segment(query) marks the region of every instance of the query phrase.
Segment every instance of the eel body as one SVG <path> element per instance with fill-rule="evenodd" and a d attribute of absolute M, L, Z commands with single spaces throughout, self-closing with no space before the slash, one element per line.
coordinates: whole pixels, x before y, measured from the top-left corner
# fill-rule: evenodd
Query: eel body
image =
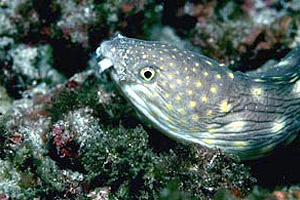
<path fill-rule="evenodd" d="M 156 41 L 147 41 L 132 39 L 119 35 L 111 40 L 103 42 L 97 50 L 97 54 L 105 58 L 100 63 L 100 70 L 103 71 L 107 68 L 112 68 L 110 72 L 113 79 L 127 98 L 144 117 L 161 132 L 179 141 L 196 143 L 211 148 L 220 148 L 227 152 L 238 155 L 242 159 L 246 160 L 259 158 L 269 153 L 278 147 L 288 144 L 295 138 L 300 127 L 300 48 L 295 49 L 277 64 L 259 72 L 253 72 L 248 74 L 240 72 L 233 72 L 223 65 L 214 60 L 190 51 L 178 48 L 174 45 Z"/>

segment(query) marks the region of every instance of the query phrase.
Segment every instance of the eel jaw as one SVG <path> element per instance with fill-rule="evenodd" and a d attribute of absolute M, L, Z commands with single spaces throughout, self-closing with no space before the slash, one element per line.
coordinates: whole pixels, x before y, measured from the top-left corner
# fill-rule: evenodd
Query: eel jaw
<path fill-rule="evenodd" d="M 112 56 L 108 54 L 112 54 L 107 50 L 108 46 L 108 42 L 102 42 L 100 46 L 96 49 L 96 56 L 97 58 L 101 57 L 105 57 L 105 58 L 98 62 L 99 68 L 99 74 L 100 74 L 106 70 L 107 69 L 113 66 L 114 65 L 111 59 L 109 58 Z"/>
<path fill-rule="evenodd" d="M 100 74 L 106 70 L 107 69 L 113 66 L 113 64 L 111 60 L 107 58 L 104 58 L 104 59 L 98 62 L 99 68 L 99 74 Z"/>

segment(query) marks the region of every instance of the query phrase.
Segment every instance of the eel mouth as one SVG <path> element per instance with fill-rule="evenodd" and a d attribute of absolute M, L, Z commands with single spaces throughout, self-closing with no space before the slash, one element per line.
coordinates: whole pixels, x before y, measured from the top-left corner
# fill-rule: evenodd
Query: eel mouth
<path fill-rule="evenodd" d="M 98 62 L 99 68 L 99 74 L 103 73 L 105 70 L 113 66 L 113 64 L 111 60 L 107 58 L 106 58 L 102 59 L 102 60 Z"/>
<path fill-rule="evenodd" d="M 109 41 L 104 41 L 106 42 L 102 42 L 100 46 L 96 49 L 96 54 L 97 58 L 103 57 L 103 59 L 98 62 L 99 70 L 99 75 L 107 69 L 113 66 L 115 64 L 112 61 L 113 54 L 112 53 L 109 49 L 110 43 Z"/>
<path fill-rule="evenodd" d="M 104 58 L 98 62 L 99 68 L 99 74 L 103 73 L 104 71 L 113 66 L 113 67 L 117 72 L 119 76 L 120 79 L 123 79 L 126 74 L 125 73 L 126 70 L 124 66 L 126 65 L 123 58 L 120 56 L 120 52 L 122 49 L 122 43 L 121 39 L 125 37 L 122 37 L 124 36 L 118 35 L 116 37 L 111 40 L 106 41 L 102 42 L 98 48 L 97 47 L 96 52 L 97 58 Z"/>

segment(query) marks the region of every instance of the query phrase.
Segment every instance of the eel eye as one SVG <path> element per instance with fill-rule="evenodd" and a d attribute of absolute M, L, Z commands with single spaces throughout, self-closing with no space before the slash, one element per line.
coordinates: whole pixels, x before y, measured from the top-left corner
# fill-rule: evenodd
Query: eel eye
<path fill-rule="evenodd" d="M 155 74 L 156 73 L 154 69 L 150 67 L 145 67 L 147 68 L 143 68 L 140 72 L 140 74 L 145 81 L 150 81 L 154 78 Z"/>

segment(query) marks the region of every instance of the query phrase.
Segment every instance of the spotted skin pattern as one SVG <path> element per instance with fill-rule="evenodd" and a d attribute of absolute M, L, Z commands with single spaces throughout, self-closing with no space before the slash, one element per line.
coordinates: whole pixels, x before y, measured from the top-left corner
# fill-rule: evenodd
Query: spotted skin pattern
<path fill-rule="evenodd" d="M 300 48 L 296 49 L 276 65 L 260 71 L 247 74 L 239 72 L 233 72 L 218 62 L 202 55 L 186 50 L 178 49 L 175 45 L 154 41 L 146 41 L 133 39 L 118 35 L 112 40 L 103 42 L 97 52 L 110 61 L 113 66 L 110 72 L 112 77 L 124 94 L 137 110 L 159 130 L 170 137 L 183 142 L 185 141 L 199 144 L 211 148 L 220 148 L 227 152 L 238 155 L 243 160 L 256 159 L 269 153 L 276 147 L 286 145 L 294 139 L 300 127 L 300 83 L 299 79 L 300 67 Z"/>

